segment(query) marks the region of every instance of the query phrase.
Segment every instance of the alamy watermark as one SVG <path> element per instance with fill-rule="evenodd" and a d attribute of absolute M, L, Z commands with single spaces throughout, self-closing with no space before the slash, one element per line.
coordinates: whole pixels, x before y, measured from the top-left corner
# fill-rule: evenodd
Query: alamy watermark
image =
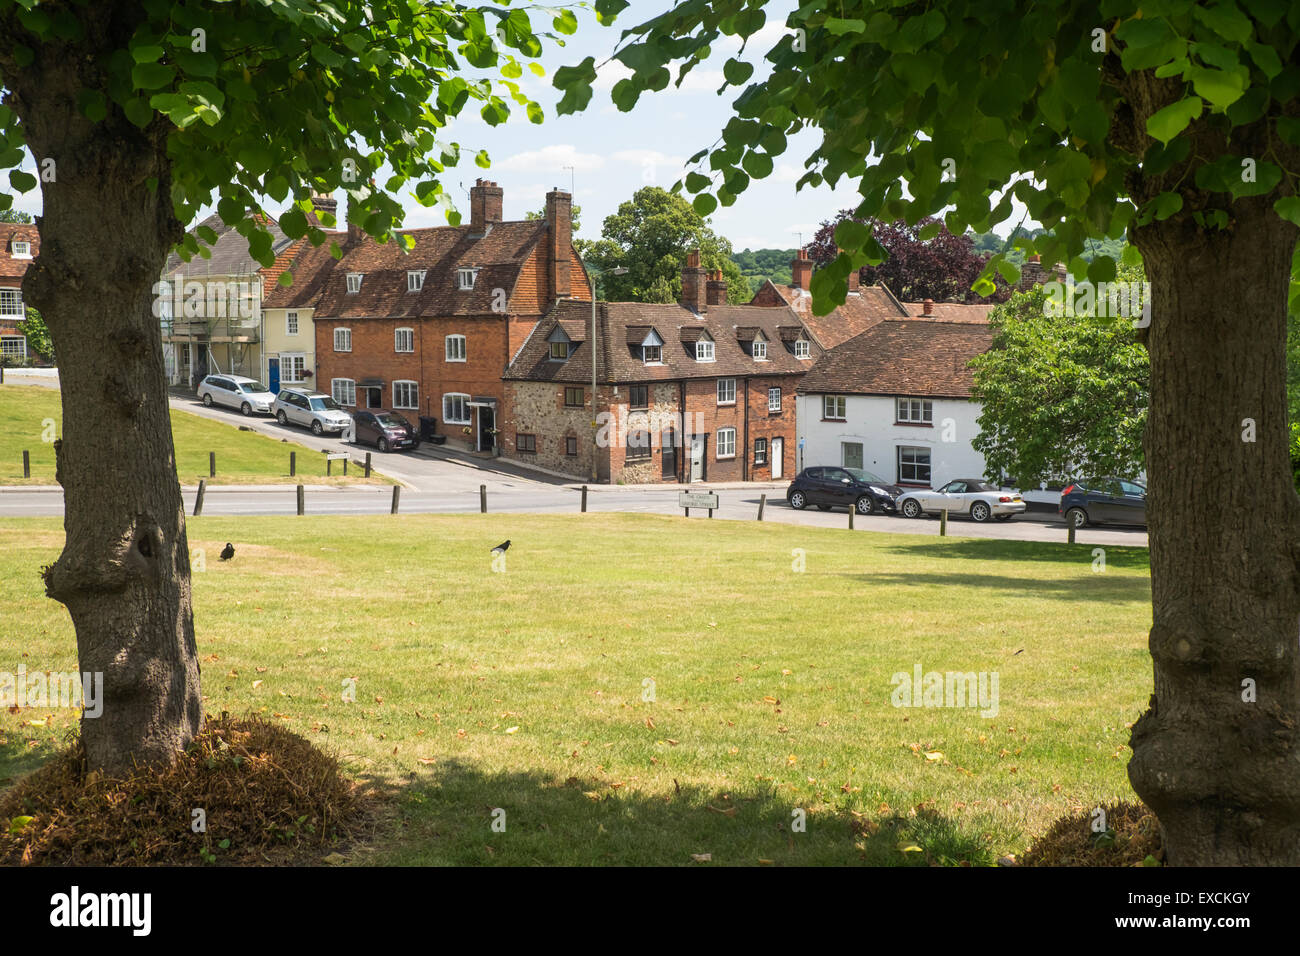
<path fill-rule="evenodd" d="M 44 708 L 49 707 L 84 708 L 84 717 L 97 718 L 103 714 L 103 673 L 27 672 L 25 665 L 20 665 L 16 674 L 0 670 L 0 708 Z"/>
<path fill-rule="evenodd" d="M 1044 314 L 1049 317 L 1063 317 L 1086 316 L 1131 318 L 1135 328 L 1147 328 L 1151 323 L 1151 296 L 1150 283 L 1143 281 L 1094 283 L 1087 280 L 1080 282 L 1053 280 L 1042 285 L 1045 295 Z"/>
<path fill-rule="evenodd" d="M 999 675 L 997 671 L 985 672 L 924 671 L 922 663 L 916 662 L 912 673 L 898 672 L 890 678 L 894 689 L 890 696 L 893 707 L 923 707 L 980 708 L 980 717 L 995 718 L 999 711 Z"/>
<path fill-rule="evenodd" d="M 191 318 L 232 318 L 251 319 L 256 317 L 262 289 L 260 280 L 186 280 L 178 273 L 173 279 L 159 281 L 151 288 L 154 295 L 152 314 L 160 319 Z"/>

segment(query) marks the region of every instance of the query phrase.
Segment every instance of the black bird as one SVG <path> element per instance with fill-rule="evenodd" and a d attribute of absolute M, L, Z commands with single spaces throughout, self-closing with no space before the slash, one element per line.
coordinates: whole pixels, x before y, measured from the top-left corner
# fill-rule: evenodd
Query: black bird
<path fill-rule="evenodd" d="M 506 540 L 506 541 L 490 550 L 493 555 L 499 555 L 508 550 L 511 544 L 511 540 Z"/>
<path fill-rule="evenodd" d="M 227 561 L 234 557 L 235 551 L 232 544 L 228 542 L 220 554 L 220 560 Z"/>

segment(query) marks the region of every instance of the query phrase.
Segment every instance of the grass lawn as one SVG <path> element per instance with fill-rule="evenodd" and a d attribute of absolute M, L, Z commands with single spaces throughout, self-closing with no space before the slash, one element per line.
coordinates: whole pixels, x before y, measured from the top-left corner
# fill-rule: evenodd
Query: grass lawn
<path fill-rule="evenodd" d="M 209 451 L 217 454 L 217 477 L 209 480 L 209 485 L 295 483 L 304 479 L 313 484 L 392 484 L 391 480 L 378 476 L 367 479 L 340 476 L 342 462 L 335 463 L 333 477 L 327 479 L 325 456 L 294 444 L 287 444 L 190 413 L 172 410 L 172 423 L 180 482 L 189 485 L 209 476 Z M 43 440 L 47 420 L 55 420 L 57 435 L 61 437 L 61 397 L 58 390 L 36 386 L 0 385 L 0 485 L 55 484 L 55 461 L 53 444 Z M 31 479 L 23 480 L 22 450 L 30 452 Z M 296 478 L 289 475 L 289 451 L 297 451 Z M 354 457 L 364 458 L 364 451 Z"/>
<path fill-rule="evenodd" d="M 1128 729 L 1151 692 L 1149 560 L 1145 548 L 1108 548 L 1099 574 L 1090 546 L 931 537 L 644 515 L 199 518 L 188 520 L 191 547 L 205 549 L 206 569 L 194 573 L 196 627 L 208 713 L 261 713 L 337 753 L 346 769 L 392 795 L 372 840 L 348 850 L 348 861 L 372 864 L 692 864 L 707 853 L 713 864 L 986 864 L 1024 847 L 1063 813 L 1134 796 L 1126 778 Z M 0 670 L 72 670 L 76 666 L 74 636 L 63 608 L 43 597 L 37 569 L 57 556 L 63 535 L 55 519 L 0 520 Z M 923 670 L 998 673 L 997 716 L 957 707 L 894 707 L 892 675 Z M 0 713 L 0 787 L 49 757 L 76 725 L 74 711 Z M 489 548 L 511 538 L 504 571 L 493 572 Z M 227 539 L 238 549 L 230 564 L 215 559 Z M 348 679 L 355 680 L 355 703 L 341 700 Z"/>

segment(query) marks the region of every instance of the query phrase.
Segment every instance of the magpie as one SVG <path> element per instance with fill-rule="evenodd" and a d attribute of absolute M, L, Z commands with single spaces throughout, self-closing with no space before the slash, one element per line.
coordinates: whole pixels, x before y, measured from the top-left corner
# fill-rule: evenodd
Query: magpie
<path fill-rule="evenodd" d="M 507 540 L 490 550 L 493 555 L 498 555 L 502 554 L 510 548 L 511 540 Z"/>
<path fill-rule="evenodd" d="M 234 557 L 235 551 L 232 544 L 228 542 L 220 554 L 220 560 L 227 561 Z"/>

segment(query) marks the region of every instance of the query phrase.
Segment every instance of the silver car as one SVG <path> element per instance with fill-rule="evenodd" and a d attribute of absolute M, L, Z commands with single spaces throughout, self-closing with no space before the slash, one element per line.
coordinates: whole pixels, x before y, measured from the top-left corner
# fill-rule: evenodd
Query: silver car
<path fill-rule="evenodd" d="M 974 479 L 956 479 L 935 490 L 907 490 L 899 499 L 897 505 L 899 511 L 904 517 L 915 518 L 927 513 L 934 514 L 947 510 L 951 515 L 968 514 L 975 522 L 984 522 L 992 518 L 1002 522 L 1026 511 L 1026 505 L 1018 491 L 1002 491 L 986 481 Z"/>
<path fill-rule="evenodd" d="M 325 432 L 341 433 L 352 428 L 354 419 L 330 396 L 301 389 L 286 389 L 281 391 L 274 401 L 275 418 L 284 426 L 291 423 L 308 427 L 317 436 Z"/>
<path fill-rule="evenodd" d="M 214 374 L 205 377 L 197 386 L 196 393 L 205 406 L 221 405 L 238 409 L 247 417 L 255 412 L 269 414 L 277 396 L 255 379 L 234 375 Z"/>

